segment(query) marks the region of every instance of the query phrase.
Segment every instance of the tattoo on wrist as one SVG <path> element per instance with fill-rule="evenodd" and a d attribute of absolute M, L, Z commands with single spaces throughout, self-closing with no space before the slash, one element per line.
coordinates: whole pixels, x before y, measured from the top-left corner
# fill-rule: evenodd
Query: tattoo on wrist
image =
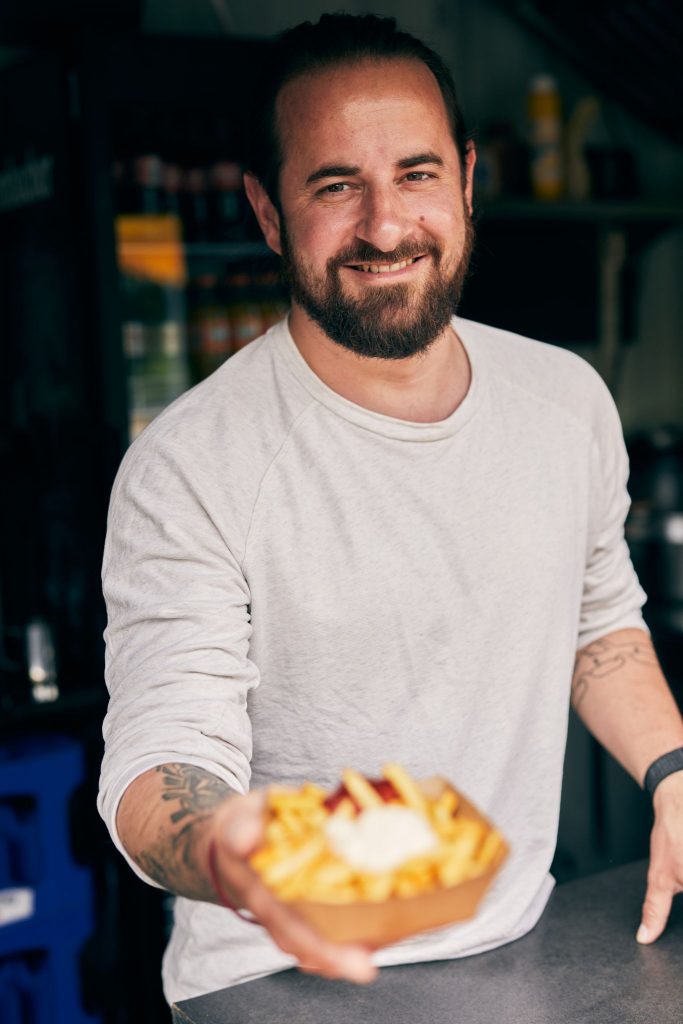
<path fill-rule="evenodd" d="M 182 822 L 182 826 L 178 832 L 163 832 L 158 841 L 136 856 L 135 861 L 148 875 L 169 891 L 178 891 L 197 899 L 212 899 L 213 891 L 208 881 L 203 875 L 203 865 L 198 865 L 195 856 L 196 841 L 204 824 L 211 816 L 212 811 L 232 793 L 231 788 L 211 773 L 192 765 L 181 763 L 160 765 L 156 770 L 162 777 L 162 800 L 171 802 L 169 825 L 173 827 Z"/>
<path fill-rule="evenodd" d="M 577 654 L 574 667 L 571 694 L 572 705 L 577 709 L 585 697 L 589 688 L 593 683 L 620 671 L 623 667 L 630 663 L 652 668 L 659 665 L 650 640 L 645 637 L 641 640 L 635 639 L 611 640 L 607 638 L 600 639 L 588 645 Z"/>

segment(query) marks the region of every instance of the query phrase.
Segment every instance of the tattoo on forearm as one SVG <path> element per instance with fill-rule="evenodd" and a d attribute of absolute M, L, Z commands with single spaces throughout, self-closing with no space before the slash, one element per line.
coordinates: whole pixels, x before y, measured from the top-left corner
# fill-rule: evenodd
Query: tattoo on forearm
<path fill-rule="evenodd" d="M 158 767 L 157 771 L 162 773 L 164 789 L 162 799 L 166 801 L 179 801 L 179 808 L 171 813 L 170 820 L 174 824 L 188 816 L 211 810 L 224 800 L 230 791 L 228 786 L 215 776 L 202 769 L 186 764 L 169 764 Z"/>
<path fill-rule="evenodd" d="M 589 645 L 577 654 L 574 668 L 572 686 L 572 704 L 577 710 L 594 681 L 602 679 L 617 672 L 629 663 L 633 663 L 647 667 L 658 667 L 658 662 L 650 641 L 645 638 L 641 640 L 624 640 L 616 641 L 604 638 Z"/>
<path fill-rule="evenodd" d="M 153 879 L 169 891 L 181 891 L 197 899 L 209 899 L 213 892 L 198 868 L 194 853 L 195 841 L 203 825 L 210 817 L 213 810 L 231 794 L 230 787 L 209 772 L 189 764 L 175 763 L 160 766 L 155 770 L 162 775 L 162 800 L 171 802 L 170 827 L 182 823 L 180 831 L 170 833 L 164 830 L 158 841 L 135 857 L 137 864 Z"/>

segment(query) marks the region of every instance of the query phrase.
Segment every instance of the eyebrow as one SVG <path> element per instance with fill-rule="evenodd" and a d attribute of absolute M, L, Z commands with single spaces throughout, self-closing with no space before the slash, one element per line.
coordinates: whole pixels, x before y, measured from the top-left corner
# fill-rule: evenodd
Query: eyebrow
<path fill-rule="evenodd" d="M 351 177 L 361 173 L 361 167 L 349 165 L 327 165 L 319 168 L 308 176 L 306 183 L 308 185 L 327 178 L 342 177 Z M 403 158 L 397 162 L 397 168 L 406 169 L 427 163 L 442 166 L 445 161 L 435 153 L 428 151 Z"/>
<path fill-rule="evenodd" d="M 307 184 L 311 184 L 320 180 L 331 177 L 345 177 L 354 176 L 360 173 L 361 169 L 359 166 L 341 165 L 330 165 L 321 167 L 310 175 L 307 179 Z"/>
<path fill-rule="evenodd" d="M 444 163 L 443 159 L 434 152 L 428 151 L 404 158 L 398 161 L 397 166 L 402 169 L 406 169 L 412 167 L 423 164 L 434 164 L 442 167 Z"/>

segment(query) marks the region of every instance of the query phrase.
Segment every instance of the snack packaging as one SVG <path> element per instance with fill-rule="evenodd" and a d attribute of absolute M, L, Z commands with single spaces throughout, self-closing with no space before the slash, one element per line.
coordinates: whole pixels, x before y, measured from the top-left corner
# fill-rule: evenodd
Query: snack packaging
<path fill-rule="evenodd" d="M 434 855 L 417 856 L 393 871 L 372 873 L 355 871 L 350 882 L 337 857 L 331 856 L 319 812 L 322 790 L 308 782 L 300 791 L 274 787 L 269 802 L 265 844 L 251 858 L 252 865 L 269 887 L 325 938 L 338 943 L 358 943 L 375 949 L 418 933 L 464 921 L 474 916 L 483 898 L 508 855 L 508 846 L 498 830 L 447 780 L 437 776 L 416 783 L 400 766 L 385 765 L 384 774 L 400 787 L 399 802 L 395 793 L 390 799 L 428 815 L 440 831 L 439 848 L 438 872 Z M 370 794 L 366 789 L 368 802 L 359 807 L 354 794 L 355 810 L 349 810 L 349 794 L 325 795 L 327 808 L 332 798 L 337 813 L 347 818 L 370 806 Z M 297 806 L 297 794 L 311 802 L 311 827 L 304 830 L 290 811 Z M 362 787 L 370 784 L 356 772 L 344 772 L 345 787 L 360 786 L 360 800 L 367 799 Z M 321 897 L 322 876 L 330 883 Z M 372 783 L 380 792 L 386 782 Z"/>

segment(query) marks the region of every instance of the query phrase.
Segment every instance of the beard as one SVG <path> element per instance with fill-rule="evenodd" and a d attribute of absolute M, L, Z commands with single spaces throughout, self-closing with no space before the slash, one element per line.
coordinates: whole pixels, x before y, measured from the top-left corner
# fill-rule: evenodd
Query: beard
<path fill-rule="evenodd" d="M 474 231 L 471 218 L 465 209 L 465 236 L 461 253 L 454 269 L 447 273 L 442 266 L 442 252 L 434 242 L 426 247 L 413 240 L 404 241 L 390 253 L 383 252 L 362 241 L 329 259 L 325 277 L 316 279 L 292 249 L 285 222 L 281 220 L 282 263 L 284 275 L 292 297 L 332 341 L 361 356 L 394 360 L 403 359 L 425 351 L 447 327 L 459 304 L 470 261 L 474 239 Z M 370 287 L 366 295 L 354 297 L 344 293 L 339 270 L 343 266 L 373 263 L 397 263 L 420 256 L 428 256 L 433 268 L 425 283 L 400 283 Z"/>

